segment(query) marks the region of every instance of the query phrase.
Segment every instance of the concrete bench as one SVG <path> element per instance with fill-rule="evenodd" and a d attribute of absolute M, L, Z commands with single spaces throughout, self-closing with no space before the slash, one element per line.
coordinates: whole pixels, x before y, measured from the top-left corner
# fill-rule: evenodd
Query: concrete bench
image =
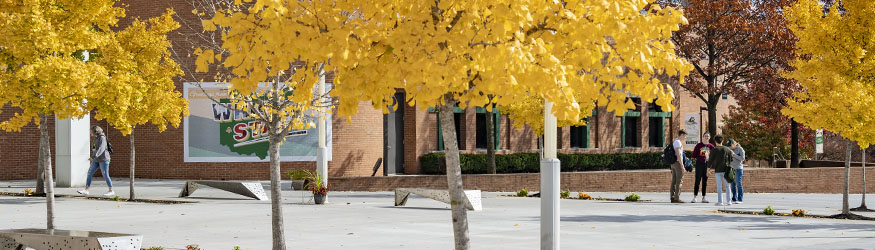
<path fill-rule="evenodd" d="M 0 250 L 22 250 L 26 249 L 45 250 L 140 250 L 142 243 L 142 235 L 123 234 L 99 232 L 65 230 L 53 229 L 55 230 L 37 229 L 16 229 L 12 230 L 4 230 L 0 231 Z"/>
<path fill-rule="evenodd" d="M 269 198 L 266 194 L 262 185 L 260 182 L 225 181 L 207 180 L 197 180 L 195 181 L 186 181 L 186 183 L 179 195 L 179 197 L 187 197 L 189 196 L 202 185 L 203 185 L 215 188 L 245 196 L 259 200 L 269 200 Z"/>
<path fill-rule="evenodd" d="M 397 188 L 395 191 L 395 206 L 404 206 L 406 203 L 410 194 L 415 194 L 438 201 L 440 201 L 449 204 L 451 199 L 450 198 L 449 191 L 444 189 L 434 189 L 412 188 Z M 481 190 L 464 190 L 465 200 L 465 207 L 469 210 L 479 211 L 482 210 L 481 195 Z"/>

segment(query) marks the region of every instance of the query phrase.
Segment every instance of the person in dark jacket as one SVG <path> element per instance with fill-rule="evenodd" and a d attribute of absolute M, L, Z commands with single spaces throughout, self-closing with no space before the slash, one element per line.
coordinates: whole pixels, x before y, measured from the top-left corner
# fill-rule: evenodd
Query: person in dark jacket
<path fill-rule="evenodd" d="M 724 137 L 720 135 L 716 135 L 714 139 L 716 146 L 711 152 L 707 163 L 709 168 L 715 169 L 715 176 L 718 202 L 714 205 L 721 206 L 730 205 L 731 195 L 731 189 L 728 182 L 724 178 L 724 174 L 729 171 L 732 152 L 728 147 L 722 145 Z M 723 187 L 726 187 L 725 204 L 722 195 Z"/>
<path fill-rule="evenodd" d="M 694 193 L 694 197 L 690 203 L 696 203 L 698 196 L 700 184 L 701 184 L 702 203 L 708 203 L 706 196 L 707 192 L 706 190 L 709 172 L 706 166 L 706 162 L 711 149 L 716 148 L 709 142 L 711 138 L 710 133 L 706 132 L 702 135 L 700 142 L 694 147 L 692 154 L 695 161 L 695 172 Z"/>
<path fill-rule="evenodd" d="M 115 195 L 112 186 L 112 182 L 110 178 L 108 169 L 110 160 L 110 155 L 108 148 L 106 137 L 101 127 L 97 126 L 92 126 L 91 133 L 93 143 L 91 148 L 91 152 L 89 160 L 91 164 L 87 174 L 86 186 L 84 190 L 79 190 L 78 193 L 85 195 L 89 195 L 89 189 L 92 182 L 92 177 L 98 168 L 100 170 L 105 180 L 109 190 L 104 196 L 111 196 Z"/>

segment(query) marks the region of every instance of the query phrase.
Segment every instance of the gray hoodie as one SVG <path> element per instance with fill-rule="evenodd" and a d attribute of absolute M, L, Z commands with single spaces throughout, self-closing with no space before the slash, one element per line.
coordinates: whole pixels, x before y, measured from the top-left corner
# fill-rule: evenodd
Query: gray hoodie
<path fill-rule="evenodd" d="M 737 145 L 735 149 L 731 150 L 732 154 L 732 159 L 730 163 L 730 166 L 735 169 L 743 169 L 743 164 L 742 164 L 745 159 L 745 152 L 742 146 L 741 145 Z"/>
<path fill-rule="evenodd" d="M 110 155 L 107 149 L 107 145 L 106 138 L 104 134 L 100 134 L 95 137 L 94 144 L 92 145 L 91 156 L 90 156 L 93 161 L 101 162 L 110 160 Z"/>

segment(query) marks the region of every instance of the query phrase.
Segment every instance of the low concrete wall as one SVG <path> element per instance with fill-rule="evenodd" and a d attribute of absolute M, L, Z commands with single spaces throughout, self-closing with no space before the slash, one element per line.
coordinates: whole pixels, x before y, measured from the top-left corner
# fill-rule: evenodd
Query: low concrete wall
<path fill-rule="evenodd" d="M 744 171 L 744 182 L 745 192 L 788 193 L 842 193 L 844 168 L 829 168 L 799 168 L 793 169 L 749 168 Z M 561 173 L 561 190 L 594 192 L 668 192 L 670 183 L 670 170 L 660 170 L 576 172 Z M 335 177 L 330 180 L 333 191 L 390 191 L 400 187 L 417 188 L 447 188 L 446 176 L 440 175 L 429 176 L 425 175 L 410 176 L 348 177 Z M 528 173 L 527 174 L 463 175 L 463 184 L 466 189 L 479 189 L 485 191 L 516 191 L 525 188 L 532 190 L 539 190 L 539 173 Z M 851 193 L 862 193 L 862 168 L 850 168 Z M 683 192 L 692 192 L 694 180 L 694 173 L 686 172 L 682 186 Z M 867 191 L 875 193 L 875 169 L 868 169 L 867 173 L 868 187 Z M 708 181 L 708 192 L 715 193 L 715 182 L 712 174 Z"/>

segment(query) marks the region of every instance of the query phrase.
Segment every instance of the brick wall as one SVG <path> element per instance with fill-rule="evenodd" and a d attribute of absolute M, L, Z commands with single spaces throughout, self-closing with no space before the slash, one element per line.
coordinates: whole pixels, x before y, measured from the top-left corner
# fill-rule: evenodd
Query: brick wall
<path fill-rule="evenodd" d="M 843 185 L 843 168 L 811 168 L 809 169 L 747 169 L 744 173 L 744 181 L 745 193 L 841 193 Z M 561 190 L 593 192 L 668 192 L 671 176 L 669 170 L 640 171 L 612 171 L 561 173 Z M 447 188 L 446 175 L 430 176 L 420 175 L 414 176 L 367 177 L 339 177 L 331 180 L 333 191 L 390 191 L 399 187 L 420 188 Z M 465 189 L 479 189 L 485 191 L 516 191 L 526 188 L 530 190 L 540 190 L 539 173 L 523 174 L 462 175 Z M 860 193 L 862 189 L 861 168 L 851 168 L 851 193 Z M 683 192 L 692 192 L 694 173 L 685 173 L 682 188 Z M 867 179 L 875 181 L 875 170 L 867 172 Z M 875 190 L 875 182 L 869 181 L 867 190 Z M 709 192 L 716 192 L 715 186 L 709 184 Z M 714 182 L 713 175 L 708 181 Z"/>

